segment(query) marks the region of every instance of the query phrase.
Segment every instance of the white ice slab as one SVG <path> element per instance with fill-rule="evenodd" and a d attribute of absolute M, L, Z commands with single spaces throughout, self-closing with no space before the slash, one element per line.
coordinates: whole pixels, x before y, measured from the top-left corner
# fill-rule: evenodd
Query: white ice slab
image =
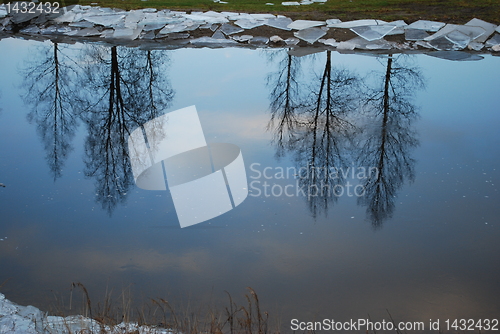
<path fill-rule="evenodd" d="M 331 38 L 329 39 L 320 39 L 318 40 L 319 42 L 324 44 L 327 45 L 331 46 L 336 47 L 339 45 L 339 41 L 338 43 L 335 39 Z"/>
<path fill-rule="evenodd" d="M 238 36 L 232 36 L 230 37 L 236 41 L 241 42 L 247 42 L 253 38 L 255 36 L 249 35 L 242 35 Z"/>
<path fill-rule="evenodd" d="M 275 43 L 282 42 L 283 40 L 280 36 L 275 35 L 273 36 L 272 36 L 268 39 L 272 42 Z"/>
<path fill-rule="evenodd" d="M 476 18 L 474 18 L 465 24 L 465 26 L 469 26 L 480 27 L 485 30 L 484 34 L 476 38 L 474 38 L 474 41 L 482 43 L 484 43 L 494 32 L 497 27 L 495 24 L 492 24 Z"/>
<path fill-rule="evenodd" d="M 282 2 L 281 4 L 284 6 L 300 6 L 300 3 L 298 2 L 293 2 L 290 1 L 286 2 Z"/>
<path fill-rule="evenodd" d="M 269 19 L 277 17 L 276 16 L 272 14 L 250 14 L 254 19 L 258 20 L 262 20 Z"/>
<path fill-rule="evenodd" d="M 296 32 L 294 32 L 294 36 L 307 42 L 311 44 L 312 44 L 325 35 L 327 34 L 324 30 L 317 28 L 306 28 L 308 29 L 303 29 Z"/>
<path fill-rule="evenodd" d="M 342 22 L 340 19 L 329 19 L 327 20 L 326 21 L 326 26 L 328 27 L 332 27 L 332 25 L 338 24 Z"/>
<path fill-rule="evenodd" d="M 109 27 L 118 24 L 121 20 L 125 18 L 125 14 L 109 14 L 107 15 L 89 16 L 84 18 L 85 20 L 89 22 L 107 27 Z"/>
<path fill-rule="evenodd" d="M 265 20 L 261 20 L 251 19 L 253 20 L 245 19 L 241 19 L 233 23 L 244 29 L 252 29 L 259 26 L 264 25 L 266 21 Z"/>
<path fill-rule="evenodd" d="M 288 25 L 288 28 L 296 30 L 301 30 L 310 28 L 315 27 L 322 26 L 326 24 L 326 22 L 322 21 L 301 20 L 296 20 Z"/>
<path fill-rule="evenodd" d="M 266 23 L 266 25 L 276 28 L 284 30 L 290 30 L 292 29 L 287 26 L 293 22 L 290 18 L 284 17 L 279 17 L 281 18 L 276 18 L 268 19 Z"/>
<path fill-rule="evenodd" d="M 365 19 L 363 20 L 359 20 L 343 22 L 331 24 L 328 25 L 328 27 L 335 28 L 350 28 L 364 26 L 376 25 L 387 24 L 387 22 L 381 20 Z"/>
<path fill-rule="evenodd" d="M 420 20 L 410 24 L 407 28 L 414 29 L 418 29 L 433 32 L 435 32 L 445 26 L 445 23 L 441 22 L 424 20 Z"/>
<path fill-rule="evenodd" d="M 359 36 L 363 38 L 368 41 L 372 41 L 380 39 L 396 28 L 396 25 L 372 25 L 368 26 L 354 27 L 349 29 L 354 32 Z"/>
<path fill-rule="evenodd" d="M 141 28 L 136 29 L 122 28 L 120 29 L 115 29 L 113 36 L 113 38 L 119 39 L 130 40 L 134 40 L 138 37 L 142 30 Z"/>
<path fill-rule="evenodd" d="M 288 45 L 296 45 L 301 41 L 297 38 L 291 37 L 286 39 L 285 38 L 285 43 Z"/>
<path fill-rule="evenodd" d="M 239 33 L 244 31 L 245 30 L 240 27 L 237 27 L 231 24 L 225 23 L 221 25 L 222 26 L 218 29 L 226 35 L 229 35 Z"/>

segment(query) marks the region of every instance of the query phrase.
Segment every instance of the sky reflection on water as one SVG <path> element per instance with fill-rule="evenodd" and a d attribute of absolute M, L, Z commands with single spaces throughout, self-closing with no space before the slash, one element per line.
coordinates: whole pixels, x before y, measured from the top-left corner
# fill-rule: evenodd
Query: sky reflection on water
<path fill-rule="evenodd" d="M 224 290 L 240 297 L 248 285 L 258 292 L 264 307 L 288 324 L 291 318 L 310 320 L 332 318 L 345 320 L 370 316 L 381 319 L 389 308 L 394 318 L 411 321 L 445 318 L 490 318 L 499 314 L 499 233 L 499 167 L 498 58 L 488 56 L 478 62 L 452 62 L 423 55 L 376 57 L 325 52 L 300 58 L 288 56 L 286 50 L 202 49 L 155 51 L 78 44 L 72 46 L 2 39 L 0 94 L 0 181 L 8 186 L 0 189 L 1 222 L 0 227 L 0 282 L 10 279 L 1 291 L 15 302 L 45 307 L 50 303 L 50 290 L 64 294 L 73 282 L 82 282 L 96 298 L 103 295 L 107 284 L 118 289 L 131 285 L 137 297 L 171 297 L 180 300 L 224 302 Z M 127 133 L 156 116 L 195 104 L 208 142 L 227 142 L 241 147 L 250 183 L 257 174 L 253 169 L 288 167 L 341 167 L 378 166 L 379 179 L 328 178 L 331 187 L 350 181 L 364 184 L 367 196 L 314 197 L 309 201 L 302 196 L 256 197 L 256 189 L 239 207 L 207 222 L 181 230 L 168 192 L 139 190 L 133 183 L 126 148 Z M 278 185 L 312 186 L 323 180 L 308 178 L 267 180 Z M 51 99 L 58 88 L 58 105 Z M 59 86 L 52 85 L 57 72 Z"/>

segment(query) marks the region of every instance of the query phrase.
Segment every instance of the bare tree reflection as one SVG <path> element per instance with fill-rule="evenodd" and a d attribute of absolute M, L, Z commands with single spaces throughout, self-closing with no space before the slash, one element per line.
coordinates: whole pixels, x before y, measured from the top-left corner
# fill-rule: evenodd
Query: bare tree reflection
<path fill-rule="evenodd" d="M 367 207 L 367 212 L 374 228 L 380 227 L 386 219 L 390 218 L 394 210 L 394 202 L 398 191 L 406 181 L 413 181 L 415 176 L 414 166 L 416 161 L 411 157 L 411 150 L 420 144 L 412 127 L 412 123 L 417 117 L 416 107 L 412 101 L 415 91 L 424 87 L 422 75 L 418 68 L 410 66 L 406 61 L 406 56 L 395 57 L 390 55 L 387 60 L 385 73 L 376 87 L 372 89 L 366 102 L 369 119 L 365 127 L 366 132 L 360 146 L 359 155 L 359 164 L 365 166 L 376 167 L 378 171 L 376 177 L 367 178 L 363 180 L 365 195 L 358 198 L 358 203 Z"/>
<path fill-rule="evenodd" d="M 78 121 L 79 105 L 79 91 L 76 87 L 75 83 L 78 77 L 78 67 L 70 55 L 68 48 L 63 48 L 54 42 L 51 46 L 42 46 L 37 49 L 37 53 L 26 62 L 21 70 L 25 92 L 22 97 L 26 104 L 32 105 L 32 109 L 28 114 L 28 121 L 36 123 L 38 133 L 44 146 L 47 161 L 54 180 L 62 176 L 62 170 L 68 155 L 72 150 L 71 142 L 74 136 Z"/>
<path fill-rule="evenodd" d="M 95 178 L 96 195 L 103 208 L 111 214 L 117 204 L 125 201 L 129 189 L 133 182 L 133 177 L 127 149 L 127 140 L 131 131 L 165 112 L 172 99 L 174 94 L 167 80 L 165 67 L 169 60 L 164 53 L 159 52 L 117 47 L 106 48 L 93 46 L 86 51 L 87 64 L 86 69 L 87 80 L 85 84 L 92 93 L 93 98 L 88 111 L 84 118 L 88 128 L 88 134 L 85 144 L 85 176 Z"/>
<path fill-rule="evenodd" d="M 356 129 L 349 117 L 358 107 L 360 91 L 360 80 L 356 75 L 345 69 L 332 67 L 331 51 L 327 51 L 323 73 L 318 76 L 318 80 L 308 87 L 309 94 L 295 104 L 295 108 L 286 110 L 287 103 L 276 104 L 277 99 L 271 101 L 272 120 L 271 125 L 276 124 L 272 129 L 275 133 L 276 144 L 278 151 L 284 149 L 291 151 L 299 171 L 299 185 L 304 191 L 311 212 L 314 218 L 320 213 L 327 213 L 328 206 L 335 202 L 344 190 L 345 180 L 342 174 L 334 172 L 348 167 L 348 149 Z M 282 135 L 284 126 L 290 134 L 286 136 Z M 274 106 L 281 106 L 280 110 Z"/>
<path fill-rule="evenodd" d="M 299 83 L 299 79 L 301 64 L 301 58 L 293 56 L 287 53 L 285 48 L 276 52 L 268 52 L 270 62 L 276 58 L 281 58 L 278 62 L 278 70 L 267 76 L 267 84 L 272 87 L 270 94 L 270 102 L 271 118 L 267 129 L 273 129 L 273 140 L 277 149 L 276 156 L 281 157 L 286 151 L 287 147 L 283 146 L 293 142 L 298 125 L 298 116 L 299 110 L 303 107 L 302 104 L 304 88 Z"/>

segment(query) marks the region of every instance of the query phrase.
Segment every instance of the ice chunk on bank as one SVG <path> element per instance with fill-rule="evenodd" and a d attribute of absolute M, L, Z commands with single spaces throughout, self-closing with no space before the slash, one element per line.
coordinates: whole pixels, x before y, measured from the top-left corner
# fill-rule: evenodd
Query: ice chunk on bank
<path fill-rule="evenodd" d="M 368 26 L 354 27 L 349 29 L 354 32 L 359 36 L 363 38 L 368 41 L 372 41 L 380 39 L 396 28 L 396 25 L 372 25 Z"/>
<path fill-rule="evenodd" d="M 282 2 L 281 4 L 284 6 L 300 6 L 300 3 L 298 2 L 292 2 L 288 1 L 290 2 Z"/>
<path fill-rule="evenodd" d="M 123 19 L 125 18 L 125 15 L 121 14 L 106 14 L 108 15 L 104 15 L 90 16 L 84 18 L 84 19 L 89 22 L 107 27 L 110 27 L 117 24 Z"/>
<path fill-rule="evenodd" d="M 311 44 L 315 43 L 316 41 L 325 35 L 327 34 L 324 30 L 317 28 L 306 28 L 308 29 L 303 29 L 296 32 L 294 32 L 294 36 L 307 42 Z"/>
<path fill-rule="evenodd" d="M 322 21 L 301 20 L 300 20 L 296 20 L 288 25 L 288 28 L 297 30 L 301 30 L 314 27 L 322 26 L 326 24 L 326 22 Z"/>
<path fill-rule="evenodd" d="M 485 30 L 484 34 L 474 39 L 477 42 L 484 43 L 491 34 L 493 34 L 497 26 L 494 24 L 492 24 L 476 18 L 474 18 L 465 24 L 465 26 L 471 26 L 480 27 Z"/>
<path fill-rule="evenodd" d="M 252 29 L 254 28 L 265 24 L 265 20 L 247 19 L 239 19 L 239 20 L 235 22 L 235 24 L 244 29 Z"/>
<path fill-rule="evenodd" d="M 268 19 L 266 23 L 265 24 L 271 27 L 272 27 L 288 31 L 292 29 L 287 26 L 294 22 L 294 21 L 287 17 L 279 17 L 281 18 L 276 18 Z"/>
<path fill-rule="evenodd" d="M 227 23 L 225 23 L 221 25 L 222 26 L 218 29 L 226 35 L 229 35 L 239 33 L 244 31 L 244 29 L 235 26 Z"/>
<path fill-rule="evenodd" d="M 429 37 L 429 35 L 425 30 L 417 29 L 413 29 L 407 28 L 409 29 L 405 29 L 405 39 L 411 41 L 423 40 L 424 39 L 428 37 Z"/>
<path fill-rule="evenodd" d="M 328 27 L 335 28 L 350 28 L 364 26 L 376 25 L 387 24 L 387 22 L 381 20 L 365 19 L 363 20 L 356 20 L 352 21 L 329 24 Z"/>
<path fill-rule="evenodd" d="M 113 38 L 119 39 L 130 40 L 135 40 L 140 34 L 142 30 L 141 28 L 134 29 L 124 28 L 118 28 L 120 29 L 115 29 L 113 34 Z"/>
<path fill-rule="evenodd" d="M 447 24 L 441 22 L 424 20 L 420 20 L 415 22 L 414 22 L 407 26 L 407 28 L 412 29 L 418 29 L 432 32 L 436 32 Z"/>
<path fill-rule="evenodd" d="M 500 34 L 495 34 L 493 37 L 488 40 L 485 44 L 487 47 L 492 47 L 492 46 L 500 44 Z"/>

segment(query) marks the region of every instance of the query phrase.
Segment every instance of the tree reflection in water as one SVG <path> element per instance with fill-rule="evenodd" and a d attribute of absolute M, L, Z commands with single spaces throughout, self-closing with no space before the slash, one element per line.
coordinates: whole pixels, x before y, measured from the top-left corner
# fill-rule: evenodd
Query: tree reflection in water
<path fill-rule="evenodd" d="M 363 84 L 359 76 L 345 69 L 332 66 L 331 51 L 327 51 L 323 74 L 311 84 L 300 83 L 296 75 L 299 71 L 300 63 L 288 54 L 278 63 L 279 71 L 267 82 L 271 89 L 270 100 L 271 120 L 268 127 L 273 133 L 273 140 L 279 157 L 290 151 L 300 172 L 299 186 L 312 191 L 307 193 L 306 199 L 313 218 L 322 212 L 327 213 L 328 207 L 345 194 L 346 186 L 345 175 L 339 171 L 346 171 L 356 165 L 367 170 L 378 170 L 374 174 L 358 179 L 365 192 L 358 199 L 358 205 L 367 206 L 367 215 L 374 227 L 380 227 L 386 219 L 391 217 L 397 192 L 405 182 L 414 180 L 414 160 L 409 153 L 419 144 L 411 124 L 417 117 L 416 108 L 412 100 L 416 91 L 424 87 L 422 76 L 418 68 L 410 65 L 405 56 L 389 57 L 383 78 L 373 87 Z M 301 95 L 300 87 L 308 87 L 309 94 Z"/>
<path fill-rule="evenodd" d="M 61 176 L 64 164 L 72 148 L 71 142 L 74 136 L 78 122 L 78 117 L 81 111 L 81 100 L 80 91 L 77 85 L 81 73 L 78 65 L 72 58 L 67 47 L 62 47 L 57 43 L 50 45 L 43 45 L 37 48 L 36 55 L 31 57 L 25 64 L 21 72 L 24 79 L 23 84 L 25 91 L 22 97 L 26 104 L 30 105 L 32 108 L 28 114 L 28 120 L 35 123 L 46 153 L 46 159 L 54 181 Z"/>
<path fill-rule="evenodd" d="M 129 189 L 134 183 L 127 147 L 127 142 L 130 132 L 164 113 L 170 104 L 174 94 L 165 75 L 165 69 L 168 59 L 165 55 L 157 52 L 114 46 L 110 48 L 96 46 L 92 46 L 86 49 L 85 81 L 84 86 L 93 94 L 89 98 L 89 107 L 83 118 L 88 128 L 88 135 L 85 142 L 85 176 L 95 178 L 96 195 L 103 208 L 111 214 L 117 204 L 125 201 Z"/>
<path fill-rule="evenodd" d="M 365 101 L 365 105 L 368 115 L 363 136 L 360 141 L 358 160 L 359 165 L 377 167 L 378 172 L 377 177 L 365 179 L 363 183 L 366 195 L 358 198 L 358 203 L 367 207 L 367 214 L 374 228 L 380 228 L 384 221 L 392 216 L 398 191 L 406 181 L 413 181 L 415 176 L 415 161 L 411 156 L 412 149 L 418 146 L 419 142 L 412 124 L 418 115 L 413 99 L 416 91 L 424 88 L 423 76 L 418 68 L 409 64 L 408 56 L 403 55 L 395 56 L 390 55 L 386 60 L 386 70 L 375 86 L 369 90 Z"/>
<path fill-rule="evenodd" d="M 25 63 L 21 72 L 24 78 L 23 85 L 26 89 L 23 97 L 26 103 L 33 106 L 28 115 L 29 120 L 36 123 L 38 131 L 44 145 L 49 166 L 55 180 L 61 176 L 63 164 L 72 148 L 70 143 L 74 135 L 79 120 L 83 121 L 89 130 L 85 142 L 85 175 L 95 179 L 96 199 L 111 214 L 118 203 L 125 201 L 129 189 L 133 181 L 126 143 L 130 132 L 144 123 L 161 115 L 169 106 L 175 94 L 167 78 L 167 67 L 170 61 L 165 52 L 141 50 L 123 47 L 110 47 L 89 45 L 82 49 L 79 54 L 71 56 L 71 52 L 63 52 L 59 44 L 55 43 L 49 47 L 43 46 L 37 50 L 37 55 Z"/>
<path fill-rule="evenodd" d="M 338 200 L 338 191 L 343 188 L 345 180 L 341 173 L 336 177 L 331 177 L 330 172 L 333 168 L 346 168 L 349 164 L 347 158 L 350 144 L 356 131 L 356 127 L 349 119 L 350 115 L 357 109 L 358 105 L 361 83 L 359 77 L 346 69 L 332 67 L 331 51 L 327 51 L 323 72 L 310 85 L 304 85 L 307 89 L 307 94 L 300 96 L 300 92 L 292 91 L 286 94 L 271 94 L 271 121 L 270 126 L 275 133 L 274 137 L 278 152 L 285 149 L 293 153 L 294 160 L 299 171 L 299 184 L 302 188 L 307 189 L 307 197 L 308 205 L 313 217 L 322 212 L 326 214 L 329 205 Z M 297 70 L 289 70 L 294 63 L 290 57 L 287 66 L 282 67 L 281 72 L 296 74 Z M 275 93 L 277 87 L 287 87 L 278 81 L 268 83 L 274 87 L 271 91 Z M 295 83 L 297 78 L 291 77 L 286 80 Z M 286 99 L 282 99 L 281 95 L 286 95 Z M 280 97 L 284 102 L 278 103 Z M 283 135 L 285 128 L 287 135 Z M 290 109 L 289 105 L 296 106 Z"/>

